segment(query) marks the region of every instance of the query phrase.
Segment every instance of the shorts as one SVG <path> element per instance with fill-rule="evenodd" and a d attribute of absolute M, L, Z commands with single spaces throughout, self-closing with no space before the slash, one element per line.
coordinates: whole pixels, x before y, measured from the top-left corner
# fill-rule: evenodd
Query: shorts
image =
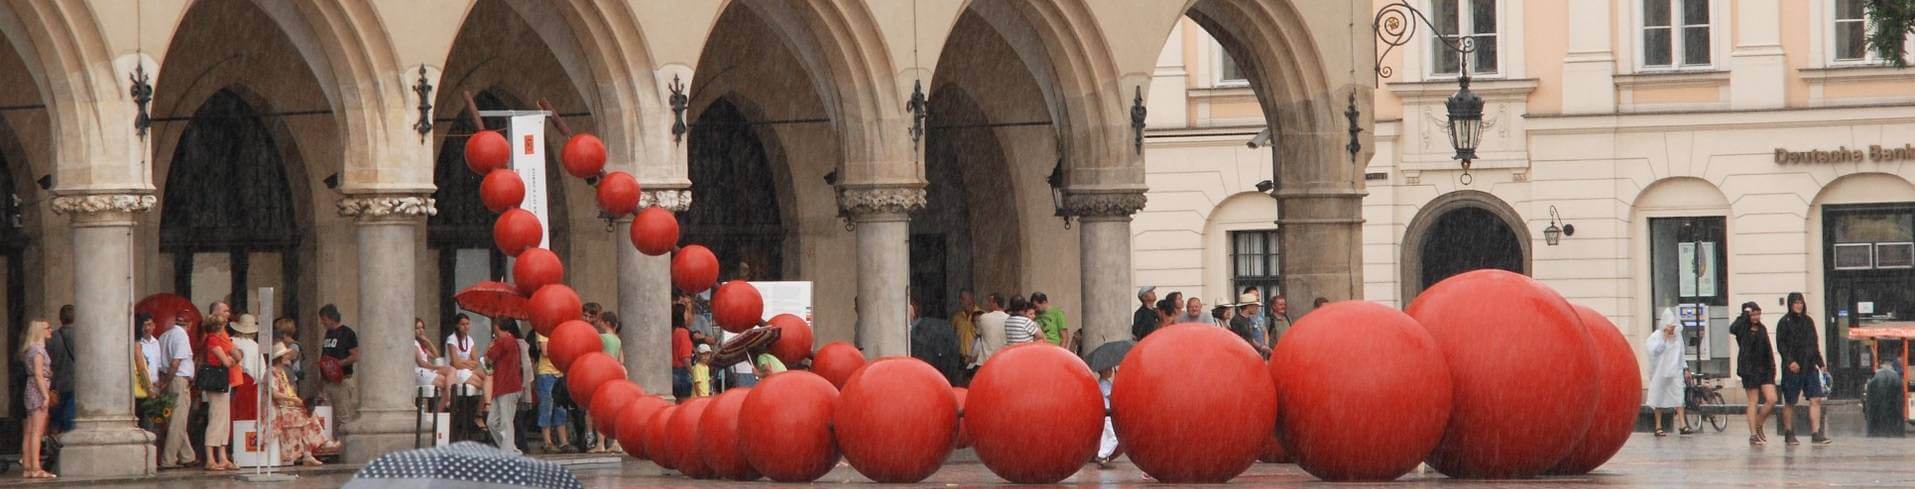
<path fill-rule="evenodd" d="M 58 392 L 59 402 L 51 411 L 48 426 L 62 432 L 73 431 L 77 412 L 75 400 L 75 392 L 71 389 Z"/>
<path fill-rule="evenodd" d="M 559 377 L 550 375 L 537 375 L 535 382 L 535 387 L 538 398 L 536 425 L 541 428 L 563 427 L 569 420 L 567 411 L 557 406 L 557 400 L 553 395 L 554 387 L 559 383 Z"/>
<path fill-rule="evenodd" d="M 673 368 L 672 373 L 673 384 L 672 387 L 674 397 L 681 400 L 689 398 L 692 393 L 692 383 L 689 370 L 684 368 Z"/>
<path fill-rule="evenodd" d="M 1775 376 L 1771 373 L 1766 374 L 1744 375 L 1739 376 L 1741 379 L 1742 385 L 1744 389 L 1758 389 L 1764 385 L 1773 385 Z"/>
<path fill-rule="evenodd" d="M 1782 374 L 1780 388 L 1785 404 L 1792 405 L 1797 402 L 1798 396 L 1812 399 L 1817 398 L 1827 398 L 1821 382 L 1819 370 L 1805 369 L 1799 373 L 1788 373 Z"/>

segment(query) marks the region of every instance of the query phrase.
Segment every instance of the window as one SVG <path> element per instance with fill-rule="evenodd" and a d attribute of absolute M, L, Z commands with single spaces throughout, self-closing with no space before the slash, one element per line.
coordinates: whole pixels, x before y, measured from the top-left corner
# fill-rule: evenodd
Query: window
<path fill-rule="evenodd" d="M 1212 44 L 1218 54 L 1216 68 L 1216 86 L 1248 86 L 1248 79 L 1238 64 L 1226 49 L 1219 44 Z"/>
<path fill-rule="evenodd" d="M 1642 4 L 1643 34 L 1643 66 L 1670 68 L 1685 66 L 1708 66 L 1711 62 L 1710 37 L 1710 0 L 1645 0 Z"/>
<path fill-rule="evenodd" d="M 1836 64 L 1874 64 L 1883 61 L 1873 50 L 1869 49 L 1866 39 L 1873 25 L 1867 19 L 1868 0 L 1826 0 L 1832 4 L 1831 57 Z M 1902 41 L 1907 47 L 1907 38 Z"/>
<path fill-rule="evenodd" d="M 1437 75 L 1458 75 L 1463 61 L 1459 54 L 1448 47 L 1452 44 L 1461 46 L 1466 40 L 1474 43 L 1474 50 L 1468 60 L 1470 73 L 1478 75 L 1498 73 L 1497 16 L 1497 2 L 1493 0 L 1433 0 L 1432 19 L 1437 28 L 1439 36 L 1432 36 L 1433 73 Z"/>
<path fill-rule="evenodd" d="M 1246 288 L 1255 287 L 1260 291 L 1261 297 L 1269 298 L 1280 292 L 1278 238 L 1278 232 L 1275 230 L 1231 231 L 1232 286 L 1227 299 L 1234 301 L 1237 295 Z"/>
<path fill-rule="evenodd" d="M 1903 269 L 1915 267 L 1915 257 L 1910 256 L 1915 252 L 1915 215 L 1904 213 L 1857 212 L 1841 214 L 1833 219 L 1833 268 L 1838 270 Z"/>
<path fill-rule="evenodd" d="M 1662 323 L 1664 315 L 1680 316 L 1684 306 L 1700 304 L 1707 308 L 1706 327 L 1683 327 L 1683 335 L 1688 346 L 1685 355 L 1693 367 L 1698 358 L 1703 359 L 1698 371 L 1714 374 L 1727 374 L 1729 344 L 1728 325 L 1732 316 L 1739 313 L 1728 308 L 1725 232 L 1725 217 L 1700 217 L 1653 218 L 1649 220 L 1650 236 L 1651 294 L 1652 320 L 1644 329 L 1653 329 Z"/>

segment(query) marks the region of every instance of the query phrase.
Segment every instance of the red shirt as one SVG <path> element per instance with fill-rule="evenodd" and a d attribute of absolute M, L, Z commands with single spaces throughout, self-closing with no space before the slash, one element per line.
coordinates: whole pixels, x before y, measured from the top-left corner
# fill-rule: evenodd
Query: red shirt
<path fill-rule="evenodd" d="M 204 350 L 203 360 L 206 365 L 228 366 L 228 374 L 229 386 L 237 386 L 243 383 L 244 375 L 240 366 L 236 365 L 227 365 L 225 358 L 219 356 L 219 353 L 235 352 L 236 347 L 229 335 L 222 332 L 206 336 L 204 340 Z"/>
<path fill-rule="evenodd" d="M 494 398 L 517 393 L 521 391 L 522 380 L 518 340 L 510 335 L 502 335 L 493 340 L 488 350 L 485 354 L 485 358 L 494 366 L 492 380 Z"/>
<path fill-rule="evenodd" d="M 689 360 L 693 353 L 693 348 L 688 329 L 684 328 L 673 328 L 672 333 L 672 367 L 676 369 L 681 368 L 687 368 L 689 365 Z"/>

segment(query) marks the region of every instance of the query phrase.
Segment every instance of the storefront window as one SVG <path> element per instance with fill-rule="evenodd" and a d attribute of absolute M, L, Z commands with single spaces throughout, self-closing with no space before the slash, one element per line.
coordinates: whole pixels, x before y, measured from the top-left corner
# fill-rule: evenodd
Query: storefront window
<path fill-rule="evenodd" d="M 1652 284 L 1652 315 L 1655 319 L 1641 333 L 1646 334 L 1661 324 L 1665 315 L 1682 321 L 1689 347 L 1686 355 L 1692 368 L 1705 373 L 1724 375 L 1728 373 L 1729 336 L 1727 331 L 1731 312 L 1728 304 L 1725 233 L 1725 219 L 1721 217 L 1650 218 Z M 1684 310 L 1703 312 L 1702 319 L 1691 315 L 1684 321 Z"/>
<path fill-rule="evenodd" d="M 1906 205 L 1852 205 L 1830 207 L 1824 211 L 1825 264 L 1825 357 L 1835 378 L 1835 392 L 1838 397 L 1853 397 L 1871 373 L 1877 361 L 1866 342 L 1849 340 L 1849 330 L 1855 328 L 1915 326 L 1915 296 L 1908 292 L 1915 289 L 1915 268 L 1910 256 L 1915 253 L 1915 210 Z M 1884 352 L 1899 351 L 1899 343 L 1883 342 Z"/>

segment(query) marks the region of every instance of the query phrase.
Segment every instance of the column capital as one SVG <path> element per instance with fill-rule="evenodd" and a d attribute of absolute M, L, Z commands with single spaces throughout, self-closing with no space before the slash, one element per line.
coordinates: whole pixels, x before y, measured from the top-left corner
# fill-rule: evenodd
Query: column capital
<path fill-rule="evenodd" d="M 1148 199 L 1142 191 L 1104 192 L 1073 192 L 1067 191 L 1064 197 L 1064 210 L 1067 215 L 1085 218 L 1115 218 L 1128 217 L 1144 208 Z"/>
<path fill-rule="evenodd" d="M 639 208 L 658 207 L 674 212 L 683 212 L 688 210 L 692 204 L 692 197 L 691 190 L 687 188 L 668 188 L 664 189 L 646 189 L 641 192 Z"/>
<path fill-rule="evenodd" d="M 58 214 L 68 215 L 76 225 L 131 225 L 135 214 L 151 210 L 157 203 L 157 197 L 149 193 L 101 193 L 97 194 L 64 195 L 53 198 L 51 204 L 53 210 Z"/>
<path fill-rule="evenodd" d="M 839 187 L 838 192 L 838 202 L 840 209 L 853 218 L 890 215 L 904 215 L 927 206 L 926 189 L 920 187 L 890 186 L 888 187 L 861 187 L 857 188 Z"/>
<path fill-rule="evenodd" d="M 360 223 L 385 222 L 397 222 L 436 215 L 436 201 L 427 194 L 367 194 L 346 196 L 338 201 L 337 205 L 340 216 L 356 218 Z"/>

